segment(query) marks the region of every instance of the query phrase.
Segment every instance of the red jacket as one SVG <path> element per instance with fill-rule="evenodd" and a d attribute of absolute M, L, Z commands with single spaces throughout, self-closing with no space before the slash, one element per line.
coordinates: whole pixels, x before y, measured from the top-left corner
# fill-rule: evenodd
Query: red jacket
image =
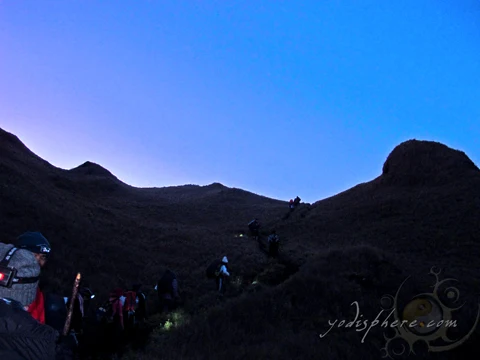
<path fill-rule="evenodd" d="M 35 300 L 28 306 L 28 311 L 31 315 L 31 316 L 42 324 L 45 324 L 45 309 L 44 296 L 40 289 L 37 286 L 37 292 Z"/>

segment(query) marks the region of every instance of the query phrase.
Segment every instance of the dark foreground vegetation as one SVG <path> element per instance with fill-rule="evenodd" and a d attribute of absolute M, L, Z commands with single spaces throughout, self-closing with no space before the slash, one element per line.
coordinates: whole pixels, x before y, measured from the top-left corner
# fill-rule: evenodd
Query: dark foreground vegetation
<path fill-rule="evenodd" d="M 445 317 L 448 309 L 464 305 L 451 313 L 457 324 L 446 333 L 456 341 L 475 328 L 464 344 L 450 350 L 433 352 L 426 357 L 427 342 L 413 346 L 420 358 L 443 359 L 477 359 L 480 352 L 480 325 L 475 327 L 480 291 L 480 171 L 465 154 L 438 143 L 412 140 L 398 145 L 386 160 L 380 176 L 330 198 L 311 204 L 301 204 L 287 216 L 289 204 L 216 183 L 206 186 L 187 185 L 174 187 L 141 189 L 126 185 L 101 166 L 89 162 L 70 170 L 59 169 L 35 155 L 13 135 L 0 129 L 0 226 L 3 242 L 11 242 L 24 231 L 41 231 L 51 242 L 54 251 L 42 278 L 43 289 L 67 296 L 77 272 L 83 273 L 84 284 L 96 292 L 99 305 L 113 288 L 142 283 L 148 298 L 150 315 L 141 338 L 124 358 L 133 359 L 380 359 L 387 342 L 383 334 L 391 335 L 380 324 L 371 328 L 335 326 L 330 330 L 329 321 L 354 320 L 356 313 L 355 300 L 363 320 L 374 321 L 385 303 L 384 295 L 395 295 L 403 281 L 410 277 L 396 300 L 400 318 L 405 305 L 417 294 L 433 292 L 436 277 L 429 273 L 433 266 L 440 269 L 439 279 L 452 278 L 459 281 L 442 284 L 437 292 Z M 155 283 L 167 267 L 177 273 L 184 306 L 168 316 L 156 314 Z M 255 216 L 262 222 L 261 242 L 274 227 L 282 240 L 280 259 L 270 259 L 262 250 L 262 245 L 247 236 L 238 236 Z M 216 295 L 213 282 L 205 277 L 205 270 L 211 261 L 228 254 L 232 277 L 224 298 Z M 387 344 L 393 347 L 407 345 L 409 336 L 399 336 Z M 445 345 L 437 340 L 428 344 L 432 350 Z M 95 358 L 94 337 L 90 357 Z M 379 317 L 384 319 L 390 310 Z"/>

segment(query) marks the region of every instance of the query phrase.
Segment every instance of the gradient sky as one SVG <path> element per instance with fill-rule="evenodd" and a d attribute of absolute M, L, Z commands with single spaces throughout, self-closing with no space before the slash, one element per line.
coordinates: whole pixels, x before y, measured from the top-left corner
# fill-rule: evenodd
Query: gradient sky
<path fill-rule="evenodd" d="M 286 201 L 298 195 L 310 204 L 380 175 L 384 160 L 397 144 L 412 138 L 438 141 L 465 152 L 479 166 L 480 158 L 480 0 L 280 1 L 231 1 L 227 0 L 141 1 L 0 0 L 0 127 L 15 134 L 34 152 L 55 166 L 70 169 L 88 160 L 101 164 L 126 183 L 143 187 L 191 184 L 205 185 L 215 182 Z"/>

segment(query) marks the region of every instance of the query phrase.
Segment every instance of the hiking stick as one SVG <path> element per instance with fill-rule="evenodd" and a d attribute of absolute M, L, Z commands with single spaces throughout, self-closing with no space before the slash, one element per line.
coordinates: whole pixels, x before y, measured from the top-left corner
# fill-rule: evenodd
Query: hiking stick
<path fill-rule="evenodd" d="M 77 296 L 79 284 L 80 283 L 81 275 L 80 273 L 77 273 L 74 284 L 71 298 L 70 299 L 70 303 L 63 331 L 63 335 L 66 336 L 68 333 L 70 327 L 74 304 Z"/>

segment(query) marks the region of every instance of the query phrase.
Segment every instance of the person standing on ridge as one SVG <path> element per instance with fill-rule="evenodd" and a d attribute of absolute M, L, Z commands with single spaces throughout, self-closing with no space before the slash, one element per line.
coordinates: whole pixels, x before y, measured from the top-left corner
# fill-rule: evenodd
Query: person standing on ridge
<path fill-rule="evenodd" d="M 297 196 L 296 197 L 294 200 L 294 205 L 295 207 L 298 206 L 301 201 L 301 198 Z"/>
<path fill-rule="evenodd" d="M 294 200 L 292 199 L 290 199 L 289 204 L 289 209 L 292 210 L 294 209 Z"/>

